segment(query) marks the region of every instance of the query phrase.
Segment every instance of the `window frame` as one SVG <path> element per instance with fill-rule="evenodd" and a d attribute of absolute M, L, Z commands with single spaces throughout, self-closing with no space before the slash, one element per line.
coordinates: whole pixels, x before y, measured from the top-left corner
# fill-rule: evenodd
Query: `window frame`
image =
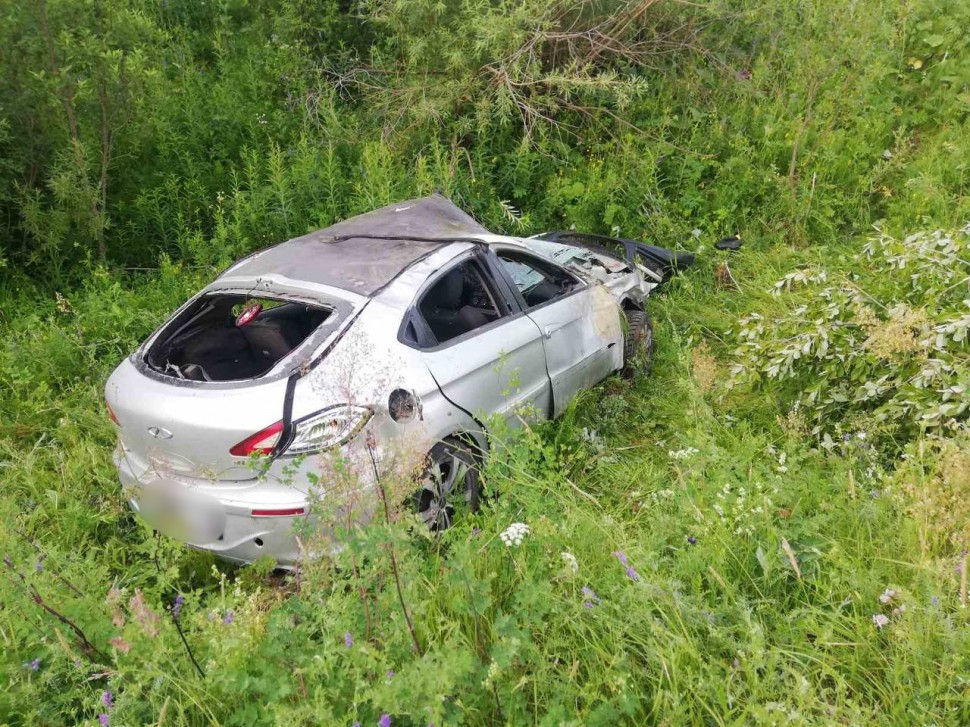
<path fill-rule="evenodd" d="M 495 245 L 490 248 L 491 255 L 494 259 L 497 272 L 503 279 L 506 287 L 514 296 L 521 311 L 527 314 L 586 290 L 589 286 L 588 282 L 578 275 L 560 265 L 525 248 L 511 245 Z M 538 261 L 540 270 L 542 266 L 550 267 L 559 271 L 566 277 L 573 279 L 577 283 L 572 289 L 539 304 L 530 307 L 509 273 L 500 257 L 501 252 L 508 252 Z"/>
<path fill-rule="evenodd" d="M 487 255 L 483 255 L 480 250 L 474 249 L 458 256 L 437 270 L 422 284 L 405 313 L 398 331 L 398 341 L 404 345 L 417 350 L 431 352 L 442 350 L 469 340 L 486 331 L 491 330 L 513 319 L 522 313 L 518 300 L 511 298 L 504 280 L 500 284 L 495 275 L 495 266 L 491 265 Z M 420 309 L 420 304 L 429 291 L 444 277 L 460 266 L 470 262 L 477 265 L 483 283 L 496 304 L 499 317 L 493 321 L 442 342 L 438 340 Z M 408 332 L 408 327 L 413 327 L 414 334 L 413 338 Z"/>

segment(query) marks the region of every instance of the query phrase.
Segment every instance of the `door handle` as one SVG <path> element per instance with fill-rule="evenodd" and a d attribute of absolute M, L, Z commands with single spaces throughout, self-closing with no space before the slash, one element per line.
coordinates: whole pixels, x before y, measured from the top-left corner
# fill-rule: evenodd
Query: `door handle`
<path fill-rule="evenodd" d="M 554 333 L 563 328 L 568 324 L 564 322 L 562 323 L 555 323 L 549 324 L 543 327 L 542 332 L 544 338 L 547 339 L 551 338 Z"/>

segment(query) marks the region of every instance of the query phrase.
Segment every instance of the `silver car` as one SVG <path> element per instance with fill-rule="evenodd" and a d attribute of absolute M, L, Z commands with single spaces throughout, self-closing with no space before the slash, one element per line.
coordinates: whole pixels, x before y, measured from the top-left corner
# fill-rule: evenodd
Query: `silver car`
<path fill-rule="evenodd" d="M 643 299 L 678 260 L 660 249 L 624 240 L 628 256 L 589 245 L 588 236 L 565 233 L 525 239 L 493 235 L 446 199 L 438 195 L 385 207 L 258 252 L 234 264 L 189 301 L 115 370 L 106 384 L 106 401 L 120 437 L 114 459 L 132 508 L 157 530 L 236 562 L 248 562 L 267 554 L 281 567 L 292 567 L 300 556 L 294 523 L 311 516 L 311 502 L 328 495 L 316 454 L 326 452 L 359 458 L 362 448 L 421 447 L 428 456 L 428 480 L 414 499 L 415 508 L 431 528 L 447 528 L 458 500 L 476 506 L 479 486 L 474 463 L 488 447 L 484 422 L 496 414 L 515 424 L 526 416 L 556 417 L 578 392 L 650 355 L 654 341 Z"/>

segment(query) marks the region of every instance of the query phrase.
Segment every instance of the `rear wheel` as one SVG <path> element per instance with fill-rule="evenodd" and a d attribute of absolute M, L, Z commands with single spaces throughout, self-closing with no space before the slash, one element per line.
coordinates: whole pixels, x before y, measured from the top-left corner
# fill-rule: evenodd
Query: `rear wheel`
<path fill-rule="evenodd" d="M 624 360 L 622 372 L 625 377 L 632 377 L 638 373 L 649 373 L 653 360 L 655 346 L 652 322 L 648 313 L 638 310 L 625 310 L 627 324 L 624 345 Z"/>
<path fill-rule="evenodd" d="M 427 468 L 421 483 L 421 488 L 414 496 L 414 506 L 421 519 L 435 532 L 447 529 L 461 511 L 476 512 L 479 506 L 480 492 L 480 479 L 474 455 L 466 444 L 455 438 L 447 438 L 435 446 L 429 454 Z"/>

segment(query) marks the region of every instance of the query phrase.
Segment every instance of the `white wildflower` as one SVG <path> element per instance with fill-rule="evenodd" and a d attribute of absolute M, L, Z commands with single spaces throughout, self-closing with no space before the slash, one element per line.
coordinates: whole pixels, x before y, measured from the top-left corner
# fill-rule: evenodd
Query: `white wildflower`
<path fill-rule="evenodd" d="M 590 443 L 594 444 L 599 443 L 600 437 L 597 430 L 588 428 L 589 427 L 583 427 L 580 431 L 581 437 L 586 441 Z"/>
<path fill-rule="evenodd" d="M 888 625 L 890 621 L 888 617 L 882 614 L 875 614 L 872 618 L 874 624 L 880 629 Z"/>
<path fill-rule="evenodd" d="M 562 559 L 565 563 L 566 569 L 574 575 L 578 574 L 579 568 L 578 562 L 575 556 L 569 552 L 561 552 Z"/>
<path fill-rule="evenodd" d="M 503 543 L 508 547 L 518 546 L 521 545 L 523 539 L 530 531 L 529 526 L 523 523 L 513 523 L 505 530 L 499 536 Z"/>
<path fill-rule="evenodd" d="M 699 452 L 699 450 L 693 447 L 688 447 L 678 450 L 669 450 L 668 455 L 671 459 L 678 460 L 684 460 L 688 459 Z"/>
<path fill-rule="evenodd" d="M 891 589 L 886 589 L 879 597 L 879 601 L 883 604 L 888 604 L 895 598 L 896 594 L 895 590 Z"/>

